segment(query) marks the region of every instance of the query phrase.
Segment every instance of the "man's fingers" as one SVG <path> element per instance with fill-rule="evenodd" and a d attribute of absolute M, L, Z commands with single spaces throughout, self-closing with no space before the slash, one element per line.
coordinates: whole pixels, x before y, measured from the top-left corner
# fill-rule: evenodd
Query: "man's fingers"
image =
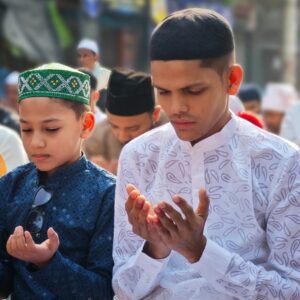
<path fill-rule="evenodd" d="M 183 226 L 184 226 L 185 222 L 182 217 L 180 213 L 176 210 L 169 204 L 165 202 L 163 202 L 158 204 L 159 208 L 163 210 L 173 222 L 177 225 L 178 229 Z"/>
<path fill-rule="evenodd" d="M 135 203 L 136 198 L 140 195 L 140 193 L 132 184 L 128 184 L 126 188 L 128 195 L 127 202 L 126 200 L 125 207 L 127 214 L 131 211 Z"/>
<path fill-rule="evenodd" d="M 126 186 L 126 190 L 129 196 L 130 194 L 133 190 L 135 190 L 139 192 L 137 188 L 132 184 L 127 184 Z"/>
<path fill-rule="evenodd" d="M 154 222 L 152 222 L 151 227 L 152 231 L 154 231 L 156 235 L 158 235 L 160 238 L 164 243 L 168 243 L 171 239 L 171 235 L 169 231 L 165 228 L 163 226 L 159 219 L 158 219 Z"/>
<path fill-rule="evenodd" d="M 154 210 L 157 215 L 162 226 L 163 227 L 172 235 L 177 235 L 178 231 L 176 224 L 172 221 L 160 207 L 159 205 L 155 207 Z"/>
<path fill-rule="evenodd" d="M 198 216 L 200 216 L 205 220 L 207 219 L 209 211 L 209 199 L 205 189 L 200 189 L 199 194 L 199 203 L 198 207 L 195 212 Z"/>
<path fill-rule="evenodd" d="M 173 195 L 173 200 L 175 203 L 181 210 L 184 214 L 187 221 L 193 221 L 195 217 L 195 214 L 192 207 L 181 197 L 177 195 L 175 195 L 174 197 Z"/>
<path fill-rule="evenodd" d="M 128 217 L 129 221 L 131 224 L 136 226 L 140 226 L 141 224 L 146 222 L 146 218 L 149 212 L 150 206 L 151 205 L 147 202 L 145 197 L 141 195 L 139 195 L 134 202 L 134 204 L 132 208 L 128 213 Z"/>

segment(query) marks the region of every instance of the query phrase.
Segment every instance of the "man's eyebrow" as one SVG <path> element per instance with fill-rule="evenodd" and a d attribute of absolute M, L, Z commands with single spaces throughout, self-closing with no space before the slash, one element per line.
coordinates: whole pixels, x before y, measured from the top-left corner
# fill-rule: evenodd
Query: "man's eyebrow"
<path fill-rule="evenodd" d="M 194 83 L 186 86 L 184 86 L 179 89 L 187 89 L 191 88 L 200 87 L 204 86 L 206 84 L 203 82 L 196 82 L 198 83 Z M 168 89 L 161 87 L 155 84 L 153 84 L 154 87 L 160 90 L 168 91 Z"/>

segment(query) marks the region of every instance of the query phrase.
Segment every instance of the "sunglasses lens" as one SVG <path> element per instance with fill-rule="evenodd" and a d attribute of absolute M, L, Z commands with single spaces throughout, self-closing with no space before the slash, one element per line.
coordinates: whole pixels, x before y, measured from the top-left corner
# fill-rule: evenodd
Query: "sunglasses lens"
<path fill-rule="evenodd" d="M 26 228 L 30 233 L 35 234 L 40 232 L 43 226 L 43 218 L 42 213 L 36 210 L 34 210 L 30 212 L 27 219 Z"/>
<path fill-rule="evenodd" d="M 37 193 L 34 200 L 33 206 L 40 206 L 48 202 L 51 198 L 51 193 L 47 192 L 45 189 L 41 188 L 40 188 Z"/>

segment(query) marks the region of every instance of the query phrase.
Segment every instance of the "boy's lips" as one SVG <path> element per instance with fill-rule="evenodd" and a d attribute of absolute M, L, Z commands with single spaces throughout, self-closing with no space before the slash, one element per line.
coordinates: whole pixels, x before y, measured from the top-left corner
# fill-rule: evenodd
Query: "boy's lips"
<path fill-rule="evenodd" d="M 32 157 L 32 159 L 36 161 L 42 161 L 50 157 L 49 156 L 48 154 L 34 154 L 30 156 Z"/>

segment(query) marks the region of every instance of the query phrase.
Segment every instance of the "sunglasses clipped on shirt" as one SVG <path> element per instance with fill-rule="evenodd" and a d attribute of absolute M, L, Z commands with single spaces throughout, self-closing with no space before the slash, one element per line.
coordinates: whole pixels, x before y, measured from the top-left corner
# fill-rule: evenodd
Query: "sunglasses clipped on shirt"
<path fill-rule="evenodd" d="M 48 203 L 51 200 L 52 196 L 52 192 L 45 190 L 44 186 L 40 186 L 36 193 L 34 198 L 33 203 L 29 211 L 26 219 L 25 228 L 28 231 L 35 237 L 38 238 L 40 237 L 40 233 L 43 227 L 45 211 L 43 209 L 44 205 Z"/>

